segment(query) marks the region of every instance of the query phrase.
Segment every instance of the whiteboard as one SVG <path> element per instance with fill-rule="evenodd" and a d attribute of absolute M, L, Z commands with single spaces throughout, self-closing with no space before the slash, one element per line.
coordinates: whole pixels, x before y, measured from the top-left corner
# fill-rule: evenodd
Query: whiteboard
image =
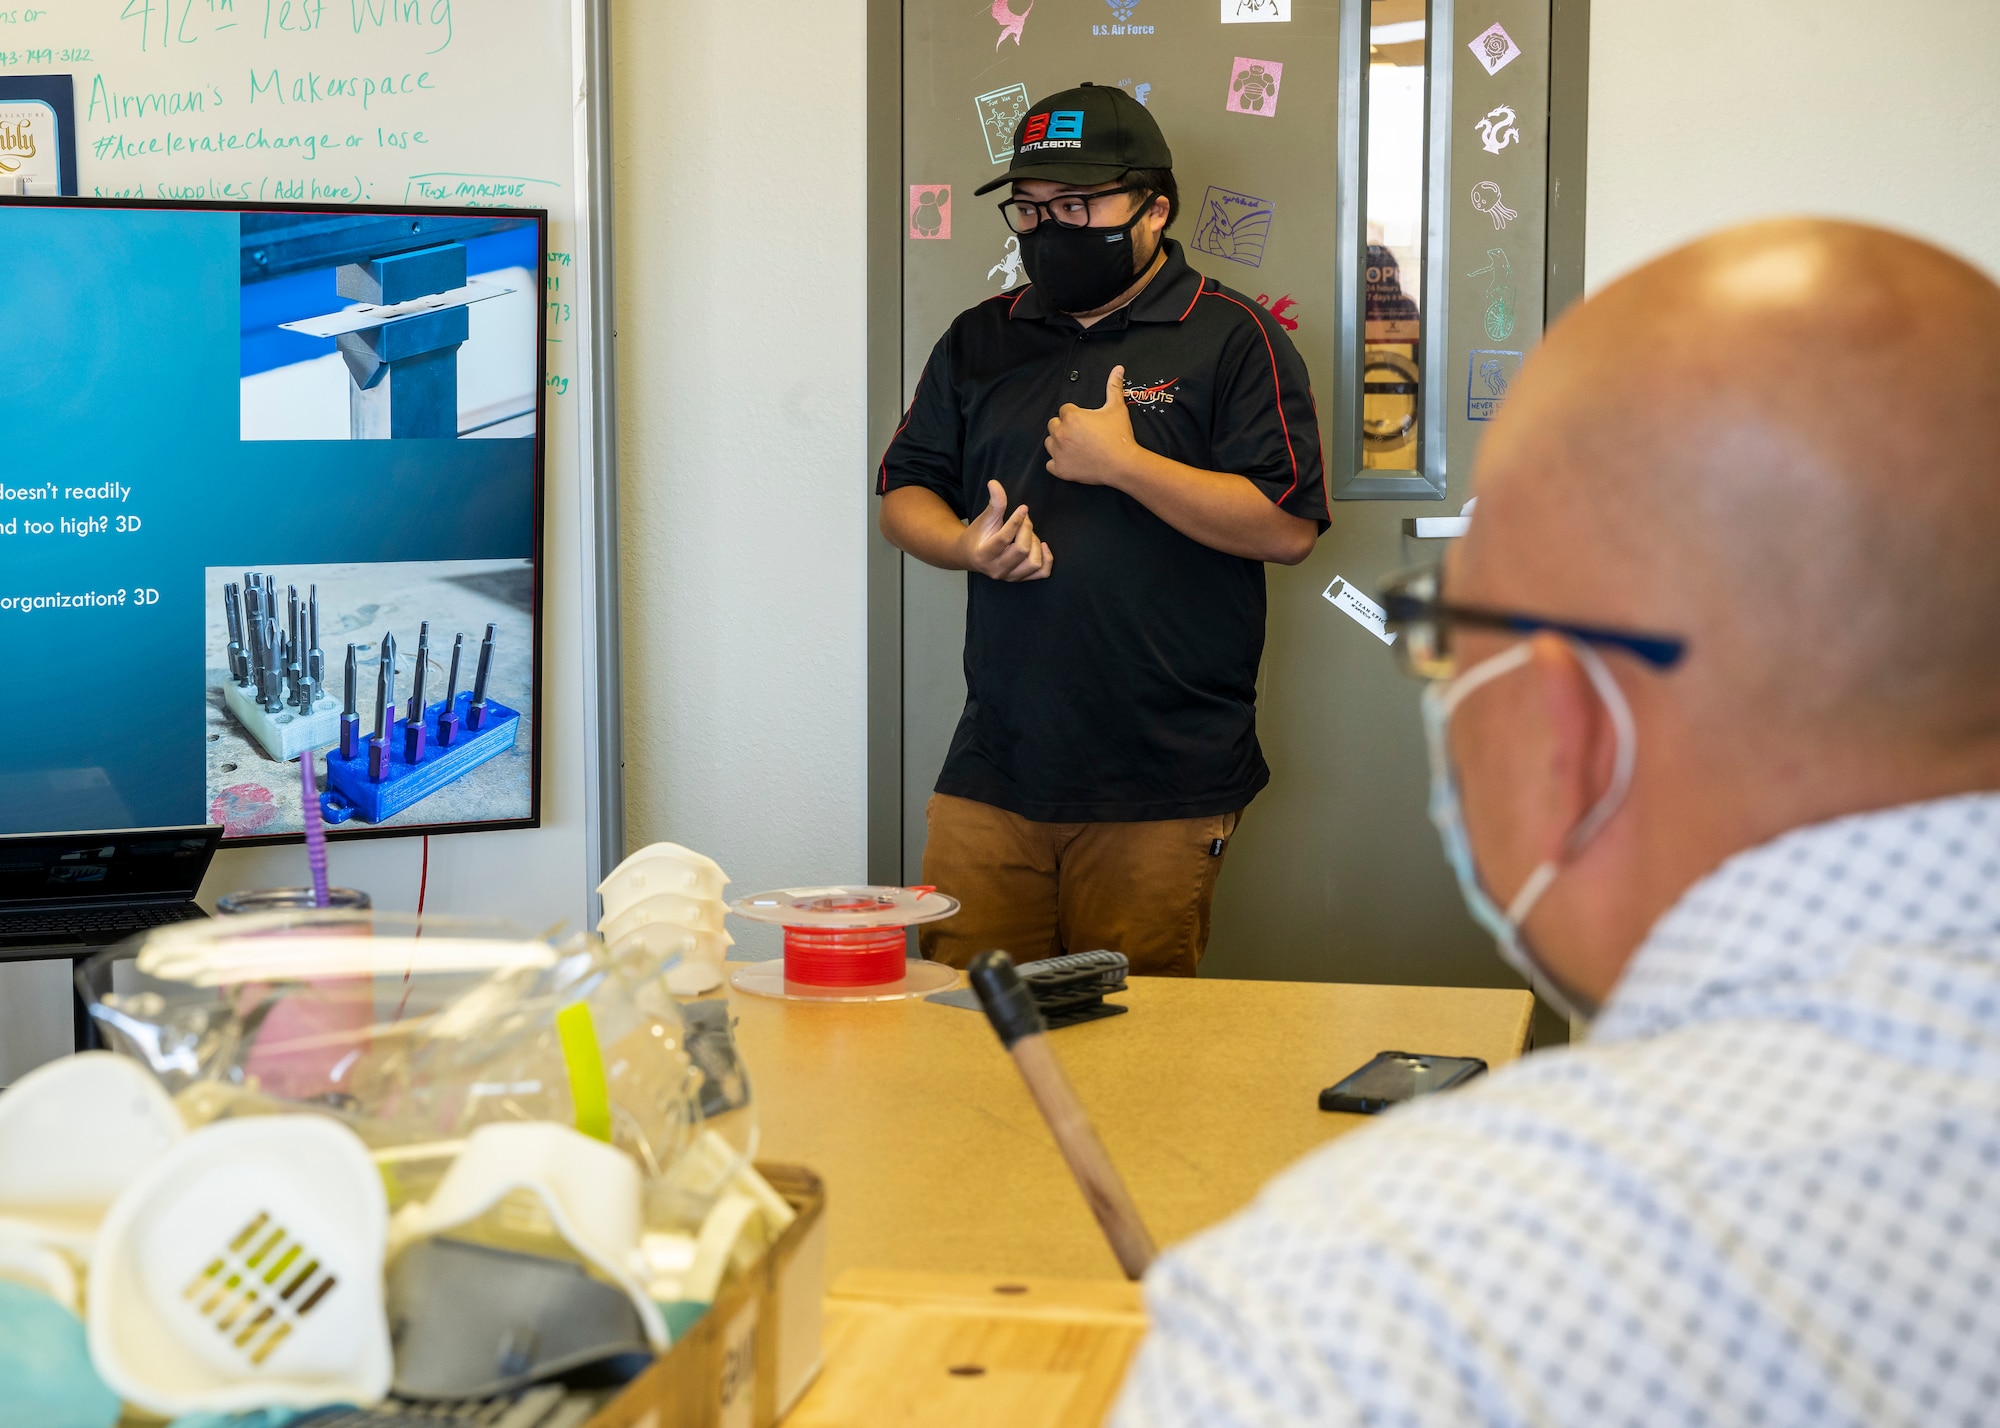
<path fill-rule="evenodd" d="M 0 0 L 0 74 L 69 74 L 74 78 L 79 190 L 85 196 L 224 201 L 539 207 L 549 209 L 546 487 L 543 541 L 543 828 L 515 832 L 453 834 L 431 844 L 427 902 L 432 911 L 503 914 L 536 931 L 559 920 L 586 926 L 607 840 L 602 805 L 616 802 L 616 757 L 599 763 L 601 679 L 596 631 L 615 620 L 615 599 L 599 592 L 609 532 L 592 477 L 603 413 L 593 379 L 590 168 L 594 94 L 585 60 L 596 12 L 584 0 Z M 334 881 L 367 889 L 382 907 L 414 907 L 421 851 L 415 838 L 334 845 Z M 203 900 L 234 888 L 303 882 L 303 856 L 294 848 L 229 851 L 219 856 Z"/>

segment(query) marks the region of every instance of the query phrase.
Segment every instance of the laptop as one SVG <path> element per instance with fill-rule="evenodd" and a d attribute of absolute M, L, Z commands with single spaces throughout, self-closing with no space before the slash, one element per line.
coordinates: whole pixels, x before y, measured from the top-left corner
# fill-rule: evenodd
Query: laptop
<path fill-rule="evenodd" d="M 0 962 L 83 956 L 154 927 L 207 916 L 193 901 L 224 833 L 222 826 L 190 826 L 110 831 L 0 836 Z"/>

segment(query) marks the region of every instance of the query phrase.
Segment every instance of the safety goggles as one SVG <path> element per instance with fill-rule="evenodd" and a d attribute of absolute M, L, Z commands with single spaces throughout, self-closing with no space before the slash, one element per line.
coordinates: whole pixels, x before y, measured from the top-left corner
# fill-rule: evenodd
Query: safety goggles
<path fill-rule="evenodd" d="M 1622 651 L 1663 672 L 1674 667 L 1686 652 L 1686 642 L 1671 636 L 1560 621 L 1522 613 L 1453 604 L 1442 597 L 1442 567 L 1429 564 L 1390 577 L 1379 592 L 1387 629 L 1399 636 L 1394 646 L 1407 673 L 1431 681 L 1452 679 L 1459 671 L 1451 634 L 1455 627 L 1490 629 L 1523 635 L 1547 631 L 1595 646 Z"/>

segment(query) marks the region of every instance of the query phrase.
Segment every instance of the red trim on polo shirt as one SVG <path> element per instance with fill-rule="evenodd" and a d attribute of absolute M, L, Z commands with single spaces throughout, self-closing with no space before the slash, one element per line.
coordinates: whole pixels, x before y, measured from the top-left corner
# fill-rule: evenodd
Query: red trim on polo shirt
<path fill-rule="evenodd" d="M 901 422 L 885 447 L 878 469 L 878 495 L 886 495 L 886 484 L 887 480 L 886 465 L 887 455 L 908 425 L 924 380 L 928 374 L 929 364 L 928 359 L 920 373 L 918 382 L 914 388 L 910 404 L 906 409 Z"/>
<path fill-rule="evenodd" d="M 1282 404 L 1282 389 L 1273 349 L 1269 337 L 1257 315 L 1257 310 L 1225 293 L 1219 292 L 1209 293 L 1204 290 L 1196 296 L 1216 296 L 1233 303 L 1252 315 L 1257 331 L 1265 343 L 1272 371 L 1277 410 L 1294 474 L 1293 484 L 1273 503 L 1281 505 L 1296 489 L 1300 479 L 1298 466 Z"/>

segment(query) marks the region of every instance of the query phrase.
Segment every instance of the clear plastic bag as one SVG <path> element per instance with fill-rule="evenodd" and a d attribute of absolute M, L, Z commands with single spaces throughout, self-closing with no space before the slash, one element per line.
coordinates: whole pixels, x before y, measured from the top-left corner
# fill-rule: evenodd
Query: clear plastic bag
<path fill-rule="evenodd" d="M 754 1120 L 746 1105 L 730 1106 L 703 1130 L 703 1073 L 689 1053 L 687 1020 L 662 978 L 669 965 L 645 956 L 613 958 L 599 938 L 579 934 L 558 948 L 498 924 L 364 912 L 301 910 L 173 926 L 149 934 L 131 955 L 103 954 L 78 977 L 106 1041 L 152 1068 L 192 1126 L 238 1115 L 314 1110 L 349 1124 L 376 1157 L 394 1206 L 426 1198 L 474 1128 L 493 1121 L 548 1121 L 571 1126 L 624 1150 L 640 1167 L 649 1227 L 698 1224 L 754 1149 Z"/>

